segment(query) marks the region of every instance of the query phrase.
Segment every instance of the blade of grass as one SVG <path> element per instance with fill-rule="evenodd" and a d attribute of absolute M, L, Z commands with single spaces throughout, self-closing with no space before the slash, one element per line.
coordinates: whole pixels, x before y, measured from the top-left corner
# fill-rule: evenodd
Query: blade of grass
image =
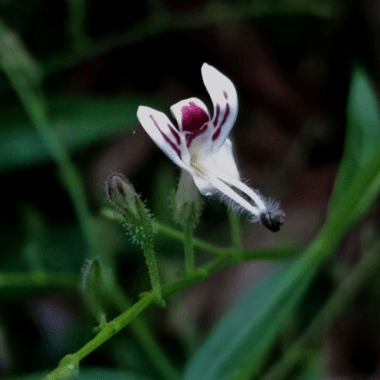
<path fill-rule="evenodd" d="M 322 309 L 299 339 L 289 348 L 281 359 L 261 380 L 281 380 L 287 377 L 287 376 L 296 363 L 302 358 L 308 344 L 316 338 L 321 336 L 326 329 L 344 310 L 350 301 L 356 296 L 362 285 L 372 277 L 378 271 L 380 264 L 380 240 L 377 240 L 368 250 L 363 256 L 358 264 L 342 282 L 330 297 Z"/>
<path fill-rule="evenodd" d="M 330 201 L 330 208 L 333 208 L 337 201 L 350 185 L 353 177 L 356 176 L 361 167 L 364 167 L 374 153 L 380 138 L 380 118 L 377 97 L 375 90 L 372 85 L 369 77 L 363 68 L 355 67 L 352 73 L 352 78 L 349 91 L 347 106 L 347 134 L 345 142 L 344 156 L 341 161 L 337 178 L 334 184 L 334 189 Z"/>

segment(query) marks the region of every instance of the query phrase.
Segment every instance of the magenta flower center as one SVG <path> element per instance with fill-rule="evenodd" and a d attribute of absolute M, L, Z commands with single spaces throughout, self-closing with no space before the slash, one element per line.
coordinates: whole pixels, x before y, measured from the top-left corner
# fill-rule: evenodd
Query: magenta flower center
<path fill-rule="evenodd" d="M 204 109 L 198 106 L 194 102 L 190 102 L 188 106 L 183 106 L 181 110 L 182 114 L 182 130 L 185 135 L 186 139 L 186 144 L 188 148 L 189 148 L 193 140 L 197 137 L 206 132 L 208 123 L 210 119 L 208 115 L 204 110 Z"/>

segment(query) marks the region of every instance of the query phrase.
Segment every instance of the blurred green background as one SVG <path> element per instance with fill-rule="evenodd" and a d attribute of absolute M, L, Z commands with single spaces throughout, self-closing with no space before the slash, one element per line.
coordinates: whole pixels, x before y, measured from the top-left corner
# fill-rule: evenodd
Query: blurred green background
<path fill-rule="evenodd" d="M 339 201 L 376 154 L 380 136 L 377 101 L 380 60 L 380 9 L 377 2 L 353 0 L 164 1 L 152 0 L 133 2 L 86 0 L 0 0 L 0 177 L 3 199 L 0 220 L 0 377 L 40 379 L 44 371 L 52 370 L 65 355 L 79 350 L 93 335 L 97 323 L 80 291 L 82 269 L 88 259 L 99 258 L 124 293 L 120 300 L 105 306 L 108 321 L 139 299 L 139 294 L 151 288 L 141 249 L 129 240 L 120 224 L 103 216 L 107 203 L 103 185 L 110 174 L 120 172 L 127 176 L 159 222 L 178 229 L 172 219 L 169 197 L 179 178 L 179 171 L 156 146 L 137 122 L 137 106 L 146 105 L 167 113 L 171 105 L 187 97 L 198 96 L 211 108 L 211 102 L 201 80 L 200 69 L 204 61 L 216 67 L 232 80 L 239 94 L 239 116 L 232 133 L 237 161 L 243 178 L 265 195 L 280 200 L 287 219 L 278 235 L 257 224 L 252 225 L 242 218 L 242 243 L 247 250 L 276 248 L 280 258 L 287 247 L 306 247 L 324 225 L 328 211 L 339 221 Z M 165 310 L 154 306 L 143 313 L 143 322 L 170 361 L 173 373 L 161 369 L 137 334 L 126 328 L 83 360 L 80 368 L 97 367 L 79 372 L 82 379 L 169 379 L 184 371 L 186 379 L 221 379 L 239 379 L 262 378 L 286 354 L 354 267 L 378 236 L 379 211 L 376 203 L 360 221 L 341 230 L 340 243 L 317 274 L 311 276 L 283 319 L 260 338 L 253 331 L 269 297 L 278 290 L 278 279 L 288 266 L 281 261 L 254 261 L 227 267 L 206 280 L 169 299 Z M 374 258 L 361 272 L 349 301 L 339 313 L 315 334 L 319 342 L 301 350 L 289 362 L 284 378 L 316 379 L 322 377 L 380 376 L 379 302 L 380 282 L 365 273 L 379 267 Z M 195 236 L 225 247 L 231 243 L 229 221 L 225 205 L 213 200 L 207 202 Z M 183 273 L 183 245 L 161 234 L 154 239 L 162 283 L 171 282 Z M 222 339 L 215 344 L 221 347 L 229 340 L 229 327 L 250 320 L 243 343 L 218 357 L 204 342 L 213 330 Z M 223 362 L 237 363 L 234 357 L 251 350 L 258 338 L 269 344 L 254 358 L 261 363 L 236 375 L 223 370 Z M 366 204 L 352 218 L 352 223 L 367 209 L 378 192 L 376 181 Z M 208 377 L 202 372 L 215 357 L 215 371 Z M 198 251 L 197 264 L 204 264 L 212 255 Z"/>

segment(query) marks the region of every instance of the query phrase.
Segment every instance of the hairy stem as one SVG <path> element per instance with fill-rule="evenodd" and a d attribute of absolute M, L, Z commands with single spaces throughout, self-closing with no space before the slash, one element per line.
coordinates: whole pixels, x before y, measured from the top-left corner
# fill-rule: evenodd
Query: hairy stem
<path fill-rule="evenodd" d="M 59 366 L 53 371 L 45 377 L 45 380 L 58 380 L 64 374 L 68 372 L 67 367 L 79 364 L 79 362 L 102 344 L 130 323 L 143 311 L 156 300 L 156 296 L 152 290 L 151 292 L 145 292 L 140 300 L 127 310 L 103 327 L 99 333 L 79 350 L 76 353 L 68 355 L 62 359 Z M 220 257 L 185 275 L 175 282 L 162 286 L 163 297 L 167 297 L 182 290 L 195 283 L 203 280 L 222 267 L 229 263 L 228 257 L 220 258 Z"/>
<path fill-rule="evenodd" d="M 143 249 L 149 273 L 152 289 L 158 303 L 164 306 L 164 303 L 162 295 L 161 285 L 160 281 L 158 268 L 154 250 L 152 243 L 145 245 Z"/>
<path fill-rule="evenodd" d="M 132 332 L 138 340 L 147 355 L 163 379 L 172 380 L 180 380 L 180 375 L 176 368 L 171 363 L 154 336 L 144 318 L 141 317 L 131 321 L 130 328 Z M 116 284 L 113 291 L 113 299 L 121 312 L 130 308 L 132 304 L 120 287 Z"/>

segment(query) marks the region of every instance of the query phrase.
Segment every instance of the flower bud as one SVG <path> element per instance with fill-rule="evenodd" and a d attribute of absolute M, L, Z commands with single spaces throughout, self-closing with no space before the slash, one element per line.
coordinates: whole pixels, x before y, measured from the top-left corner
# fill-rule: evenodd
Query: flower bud
<path fill-rule="evenodd" d="M 114 174 L 107 179 L 106 186 L 106 192 L 110 201 L 123 218 L 125 227 L 128 234 L 132 237 L 133 241 L 139 244 L 143 250 L 148 268 L 150 278 L 153 291 L 160 305 L 164 305 L 158 269 L 153 246 L 153 236 L 156 231 L 153 224 L 153 220 L 150 212 L 132 186 L 126 178 L 119 174 Z"/>
<path fill-rule="evenodd" d="M 113 174 L 107 179 L 106 184 L 106 191 L 109 201 L 118 209 L 120 208 L 124 210 L 128 213 L 132 213 L 137 218 L 138 214 L 136 203 L 136 199 L 137 195 L 132 185 L 127 178 L 120 174 Z"/>
<path fill-rule="evenodd" d="M 82 269 L 82 276 L 81 287 L 82 295 L 89 310 L 96 319 L 99 324 L 105 323 L 105 316 L 104 309 L 106 301 L 111 291 L 110 287 L 112 282 L 105 271 L 99 258 L 96 258 L 91 260 L 87 260 Z"/>
<path fill-rule="evenodd" d="M 191 175 L 186 171 L 182 170 L 177 190 L 173 198 L 173 202 L 174 220 L 183 227 L 194 229 L 198 222 L 202 211 L 203 201 L 198 189 L 195 184 Z"/>
<path fill-rule="evenodd" d="M 152 238 L 155 231 L 151 214 L 139 196 L 130 182 L 121 174 L 113 174 L 106 180 L 106 191 L 109 201 L 122 216 L 128 232 L 132 237 L 134 241 L 138 243 L 143 247 L 151 243 Z"/>

